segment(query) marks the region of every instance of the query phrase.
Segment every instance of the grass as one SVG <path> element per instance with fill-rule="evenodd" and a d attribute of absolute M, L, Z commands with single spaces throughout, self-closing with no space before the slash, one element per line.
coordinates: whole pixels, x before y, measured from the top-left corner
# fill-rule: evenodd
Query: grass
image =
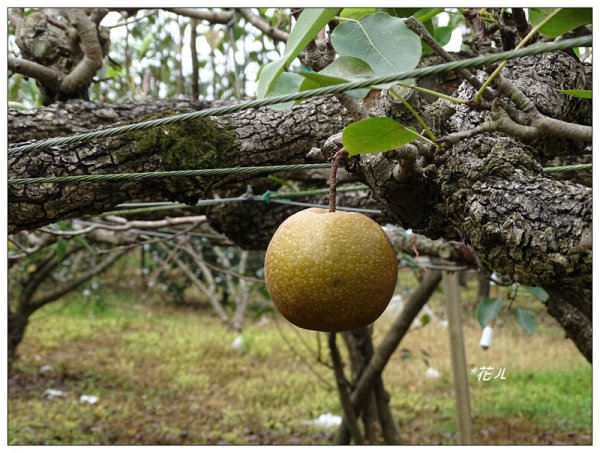
<path fill-rule="evenodd" d="M 309 421 L 324 413 L 341 413 L 331 370 L 317 360 L 317 355 L 328 361 L 325 336 L 297 329 L 277 316 L 251 322 L 242 334 L 245 346 L 238 351 L 231 346 L 238 333 L 227 331 L 210 312 L 180 308 L 157 301 L 141 304 L 130 290 L 103 287 L 92 300 L 75 295 L 42 309 L 33 316 L 9 380 L 9 444 L 329 444 L 334 430 L 312 426 Z M 478 346 L 481 330 L 470 309 L 463 314 L 468 367 L 492 366 L 506 369 L 505 379 L 480 382 L 470 374 L 474 440 L 481 444 L 510 443 L 532 444 L 565 443 L 591 443 L 591 369 L 556 323 L 539 309 L 542 305 L 528 299 L 519 302 L 538 311 L 539 329 L 529 337 L 515 323 L 510 313 L 503 313 L 497 321 L 493 347 L 484 352 Z M 408 360 L 397 351 L 384 371 L 384 381 L 391 398 L 391 407 L 400 427 L 403 444 L 450 444 L 456 442 L 456 421 L 447 329 L 434 318 L 427 326 L 411 330 L 399 348 L 411 352 Z M 394 317 L 385 314 L 375 325 L 375 344 L 380 340 Z M 42 397 L 47 388 L 64 390 L 67 396 L 48 400 Z M 429 305 L 436 314 L 444 315 L 440 292 Z M 78 403 L 81 394 L 96 395 L 100 399 L 96 405 Z M 440 379 L 424 377 L 428 365 L 440 371 Z M 400 287 L 413 285 L 410 274 L 402 276 Z M 471 287 L 463 295 L 466 301 L 475 296 Z M 42 365 L 53 367 L 47 374 L 40 372 Z"/>

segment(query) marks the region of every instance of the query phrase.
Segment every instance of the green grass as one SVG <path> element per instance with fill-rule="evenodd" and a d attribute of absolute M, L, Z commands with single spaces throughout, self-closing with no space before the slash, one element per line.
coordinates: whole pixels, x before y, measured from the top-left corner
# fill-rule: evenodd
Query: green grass
<path fill-rule="evenodd" d="M 507 376 L 507 382 L 491 381 L 480 383 L 480 387 L 485 387 L 485 391 L 480 395 L 482 401 L 478 403 L 479 410 L 487 416 L 502 417 L 525 417 L 536 421 L 542 429 L 551 430 L 585 430 L 591 428 L 592 406 L 592 382 L 590 368 L 586 363 L 576 368 L 521 372 L 511 376 Z"/>
<path fill-rule="evenodd" d="M 239 351 L 231 346 L 238 333 L 229 331 L 208 312 L 179 308 L 151 301 L 142 305 L 134 292 L 104 288 L 92 299 L 75 296 L 42 309 L 33 316 L 9 380 L 9 444 L 329 444 L 334 431 L 315 427 L 306 422 L 325 412 L 341 414 L 331 369 L 316 361 L 317 353 L 328 362 L 325 335 L 299 330 L 277 316 L 266 322 L 251 322 L 242 334 L 247 346 Z M 499 321 L 497 344 L 485 354 L 478 347 L 480 329 L 471 313 L 465 313 L 465 338 L 469 366 L 506 366 L 506 380 L 477 383 L 471 375 L 471 397 L 476 443 L 534 443 L 567 442 L 574 437 L 580 443 L 591 442 L 591 367 L 577 352 L 558 326 L 542 315 L 540 330 L 530 338 L 507 316 Z M 391 398 L 391 408 L 399 424 L 403 443 L 414 444 L 456 443 L 456 417 L 446 329 L 434 323 L 409 333 L 400 347 L 414 351 L 414 357 L 403 361 L 396 352 L 385 370 L 384 381 Z M 424 378 L 425 364 L 419 357 L 419 350 L 428 350 L 430 365 L 441 371 L 442 378 L 435 380 Z M 41 397 L 46 388 L 56 388 L 67 392 L 66 397 L 46 401 Z M 98 405 L 79 404 L 81 393 L 99 396 Z M 380 340 L 391 320 L 383 319 L 376 324 L 376 341 Z M 439 294 L 431 304 L 435 312 L 444 313 Z M 41 365 L 52 365 L 50 373 L 40 374 Z"/>

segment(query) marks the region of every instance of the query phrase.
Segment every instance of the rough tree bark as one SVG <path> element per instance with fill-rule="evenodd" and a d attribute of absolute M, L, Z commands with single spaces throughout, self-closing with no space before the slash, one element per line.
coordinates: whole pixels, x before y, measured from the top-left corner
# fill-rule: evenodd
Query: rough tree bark
<path fill-rule="evenodd" d="M 591 230 L 592 212 L 591 189 L 571 181 L 555 181 L 541 172 L 540 160 L 551 154 L 576 154 L 584 152 L 584 144 L 550 137 L 527 144 L 498 133 L 472 137 L 461 141 L 425 171 L 414 173 L 400 182 L 394 177 L 399 162 L 388 154 L 366 155 L 349 160 L 348 168 L 371 188 L 374 196 L 394 222 L 421 232 L 430 237 L 462 241 L 472 246 L 481 262 L 487 267 L 522 283 L 548 287 L 552 296 L 547 309 L 563 326 L 583 354 L 591 361 Z M 50 150 L 33 152 L 9 160 L 9 178 L 58 174 L 94 173 L 150 170 L 301 162 L 313 146 L 320 147 L 328 137 L 340 131 L 349 119 L 337 100 L 331 97 L 310 101 L 285 112 L 250 111 L 185 126 L 177 130 L 181 140 L 194 145 L 179 154 L 172 152 L 173 141 L 163 142 L 156 132 L 146 131 L 142 137 L 129 135 L 86 144 L 56 147 Z M 251 177 L 228 176 L 220 179 L 203 178 L 195 181 L 158 181 L 30 187 L 9 187 L 9 232 L 33 228 L 67 216 L 97 213 L 129 198 L 153 195 L 190 203 L 217 190 L 233 190 L 239 195 Z M 590 67 L 563 53 L 557 53 L 512 62 L 503 73 L 536 103 L 541 112 L 558 119 L 586 124 L 591 122 L 591 102 L 562 97 L 557 90 L 570 88 L 591 89 Z M 458 107 L 441 125 L 441 132 L 451 133 L 482 124 L 488 113 Z M 256 218 L 269 216 L 274 229 L 282 218 L 272 208 L 252 211 L 254 223 L 247 221 L 243 228 L 245 234 L 251 234 L 253 224 L 263 226 Z M 209 152 L 190 137 L 189 129 L 199 132 L 209 128 L 213 132 L 201 140 L 212 146 Z M 11 128 L 34 117 L 10 111 Z M 269 188 L 268 180 L 252 178 L 252 184 L 262 190 Z M 473 96 L 470 89 L 461 86 L 457 95 Z M 25 137 L 12 134 L 12 140 L 21 142 Z M 152 143 L 152 152 L 144 143 Z"/>
<path fill-rule="evenodd" d="M 194 120 L 141 132 L 122 135 L 111 139 L 72 145 L 58 146 L 9 158 L 10 178 L 51 175 L 173 170 L 187 168 L 209 168 L 264 165 L 282 163 L 302 163 L 312 146 L 318 146 L 348 122 L 335 98 L 329 97 L 308 102 L 289 111 L 281 113 L 266 109 L 243 112 L 219 118 Z M 277 188 L 269 179 L 246 175 L 231 175 L 218 177 L 155 179 L 151 180 L 57 185 L 13 186 L 9 187 L 9 232 L 35 228 L 63 218 L 101 212 L 127 200 L 148 198 L 173 200 L 192 204 L 214 191 L 243 194 L 249 181 L 259 191 Z"/>

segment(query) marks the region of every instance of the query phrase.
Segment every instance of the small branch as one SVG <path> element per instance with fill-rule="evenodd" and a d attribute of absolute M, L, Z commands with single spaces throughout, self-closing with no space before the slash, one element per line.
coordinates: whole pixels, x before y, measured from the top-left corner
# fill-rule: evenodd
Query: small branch
<path fill-rule="evenodd" d="M 444 260 L 453 262 L 459 265 L 467 265 L 476 267 L 477 263 L 472 250 L 465 243 L 446 241 L 441 239 L 435 240 L 430 239 L 422 235 L 416 234 L 409 235 L 400 233 L 397 229 L 386 229 L 386 233 L 392 244 L 395 248 L 409 254 L 414 254 L 414 247 L 418 250 L 420 255 L 432 257 L 438 257 Z"/>
<path fill-rule="evenodd" d="M 99 25 L 100 23 L 108 13 L 108 9 L 104 8 L 94 8 L 89 16 L 90 19 L 94 24 Z"/>
<path fill-rule="evenodd" d="M 108 217 L 107 219 L 120 224 L 113 225 L 97 223 L 78 230 L 68 231 L 53 230 L 45 227 L 38 229 L 42 232 L 56 236 L 63 237 L 70 237 L 82 235 L 89 233 L 97 229 L 111 230 L 116 231 L 123 231 L 136 228 L 141 228 L 154 229 L 186 224 L 198 224 L 206 221 L 207 217 L 203 215 L 199 216 L 195 216 L 168 218 L 156 221 L 142 221 L 136 220 L 123 223 L 122 219 L 115 216 Z"/>
<path fill-rule="evenodd" d="M 192 271 L 188 267 L 186 272 L 197 284 L 200 283 L 200 287 L 203 287 L 206 294 L 208 296 L 212 306 L 219 317 L 227 326 L 230 326 L 231 319 L 217 299 L 217 286 L 213 274 L 201 256 L 200 257 L 188 242 L 180 248 L 188 254 L 194 261 L 200 269 L 205 280 L 208 286 L 202 284 Z"/>
<path fill-rule="evenodd" d="M 529 115 L 539 113 L 534 103 L 520 90 L 509 80 L 498 73 L 494 81 L 494 84 L 498 91 L 515 103 L 516 107 L 526 114 Z"/>
<path fill-rule="evenodd" d="M 181 16 L 184 16 L 200 20 L 209 22 L 213 24 L 229 24 L 234 16 L 233 11 L 215 11 L 207 9 L 189 8 L 162 8 L 165 10 Z"/>
<path fill-rule="evenodd" d="M 592 143 L 593 137 L 593 130 L 592 126 L 581 125 L 572 123 L 569 123 L 539 114 L 538 120 L 533 123 L 535 124 L 544 135 L 547 135 L 580 140 L 587 143 Z"/>
<path fill-rule="evenodd" d="M 329 181 L 330 188 L 329 197 L 329 212 L 336 212 L 336 195 L 337 175 L 337 171 L 339 166 L 340 160 L 348 155 L 347 149 L 343 148 L 337 151 L 332 160 L 331 167 L 331 171 Z"/>
<path fill-rule="evenodd" d="M 199 65 L 197 47 L 197 28 L 198 22 L 196 18 L 191 18 L 191 24 L 190 22 L 191 30 L 190 44 L 191 52 L 192 67 L 191 82 L 191 100 L 195 102 L 199 99 Z"/>
<path fill-rule="evenodd" d="M 8 66 L 9 70 L 40 81 L 42 84 L 47 86 L 56 91 L 60 90 L 61 85 L 64 75 L 60 72 L 32 61 L 20 59 L 15 57 L 8 57 Z"/>
<path fill-rule="evenodd" d="M 258 15 L 254 14 L 250 8 L 239 8 L 235 10 L 249 23 L 262 32 L 276 41 L 288 42 L 289 34 L 279 29 L 272 26 Z"/>
<path fill-rule="evenodd" d="M 216 298 L 214 283 L 212 280 L 213 286 L 210 281 L 205 285 L 185 263 L 176 255 L 175 255 L 173 259 L 180 269 L 187 275 L 191 282 L 199 288 L 207 297 L 216 314 L 223 323 L 227 325 L 229 324 L 229 318 L 225 311 Z M 197 264 L 199 264 L 195 257 L 195 253 L 190 253 L 190 249 L 182 249 L 192 257 Z M 208 270 L 206 274 L 203 270 L 203 276 L 208 279 L 212 279 L 212 275 Z M 162 243 L 159 244 L 164 251 L 168 253 L 169 251 L 168 247 Z"/>
<path fill-rule="evenodd" d="M 495 84 L 498 90 L 516 104 L 516 106 L 524 112 L 526 116 L 524 120 L 531 126 L 537 128 L 539 135 L 544 135 L 564 137 L 591 143 L 593 136 L 593 130 L 591 126 L 569 123 L 546 116 L 539 112 L 533 102 L 521 91 L 507 79 L 498 74 L 495 81 Z"/>
<path fill-rule="evenodd" d="M 354 121 L 358 121 L 369 117 L 369 113 L 367 109 L 363 103 L 345 93 L 339 93 L 334 95 L 342 105 L 348 112 Z"/>
<path fill-rule="evenodd" d="M 528 22 L 523 8 L 511 8 L 514 21 L 515 21 L 515 25 L 519 35 L 522 39 L 528 35 L 531 30 L 531 26 Z"/>
<path fill-rule="evenodd" d="M 395 166 L 392 173 L 393 178 L 400 183 L 405 183 L 415 174 L 416 166 L 416 160 L 419 154 L 419 152 L 416 146 L 412 144 L 406 144 L 401 147 L 387 153 L 390 158 L 398 160 L 398 165 Z"/>
<path fill-rule="evenodd" d="M 120 257 L 125 254 L 128 250 L 119 250 L 114 252 L 94 267 L 67 282 L 61 286 L 38 297 L 32 299 L 30 305 L 34 310 L 48 303 L 57 299 L 89 279 L 98 274 L 111 265 Z"/>
<path fill-rule="evenodd" d="M 348 385 L 344 373 L 342 360 L 336 344 L 336 333 L 334 332 L 328 334 L 328 342 L 335 374 L 339 394 L 345 421 L 353 439 L 358 446 L 364 444 L 364 440 L 358 424 L 357 416 L 353 407 L 348 390 Z"/>
<path fill-rule="evenodd" d="M 493 132 L 497 130 L 497 126 L 495 122 L 490 120 L 483 123 L 476 127 L 469 129 L 462 130 L 455 133 L 449 134 L 441 138 L 438 142 L 441 145 L 455 145 L 463 140 L 471 138 L 484 133 Z"/>
<path fill-rule="evenodd" d="M 124 22 L 109 26 L 106 26 L 107 29 L 111 29 L 126 26 L 126 27 L 133 24 L 141 21 L 149 17 L 157 14 L 157 10 L 151 10 L 150 12 L 139 17 L 135 17 L 132 19 Z"/>
<path fill-rule="evenodd" d="M 405 24 L 408 28 L 419 36 L 441 57 L 447 62 L 451 62 L 456 61 L 454 57 L 447 52 L 435 39 L 429 32 L 421 22 L 417 21 L 413 16 L 406 19 Z M 476 90 L 481 88 L 482 84 L 468 69 L 460 69 L 456 71 L 458 75 L 468 81 Z M 496 96 L 491 89 L 486 89 L 484 95 L 485 99 L 491 100 Z"/>

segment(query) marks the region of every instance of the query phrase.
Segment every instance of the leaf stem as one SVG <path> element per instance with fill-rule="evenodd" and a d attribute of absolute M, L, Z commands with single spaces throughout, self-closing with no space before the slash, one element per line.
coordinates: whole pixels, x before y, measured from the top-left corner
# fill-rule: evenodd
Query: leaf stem
<path fill-rule="evenodd" d="M 436 8 L 431 11 L 421 16 L 417 17 L 414 18 L 421 23 L 423 23 L 436 16 L 439 14 L 443 13 L 445 10 L 445 8 Z"/>
<path fill-rule="evenodd" d="M 409 85 L 398 82 L 397 85 L 409 88 L 428 94 L 435 96 L 438 98 L 444 99 L 450 102 L 458 104 L 468 104 L 467 100 L 455 97 L 439 92 L 432 90 L 416 85 Z"/>
<path fill-rule="evenodd" d="M 414 116 L 431 140 L 435 142 L 437 139 L 436 137 L 420 115 L 400 94 L 396 92 L 394 88 L 390 88 L 390 92 L 396 99 L 400 100 L 403 104 L 410 112 Z"/>

